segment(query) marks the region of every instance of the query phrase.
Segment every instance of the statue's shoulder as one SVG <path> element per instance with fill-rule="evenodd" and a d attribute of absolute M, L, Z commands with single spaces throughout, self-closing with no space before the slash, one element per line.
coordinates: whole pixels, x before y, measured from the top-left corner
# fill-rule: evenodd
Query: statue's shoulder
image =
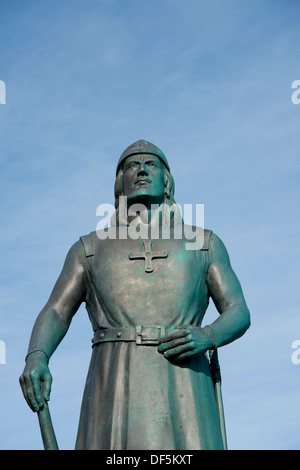
<path fill-rule="evenodd" d="M 221 262 L 227 264 L 231 263 L 230 262 L 229 257 L 226 246 L 222 240 L 215 232 L 210 232 L 208 244 L 209 242 L 209 255 L 211 262 Z"/>
<path fill-rule="evenodd" d="M 195 236 L 199 243 L 199 248 L 201 245 L 201 250 L 205 251 L 209 250 L 210 243 L 210 239 L 213 235 L 213 231 L 209 229 L 206 229 L 202 227 L 193 225 L 184 224 L 183 226 L 183 230 L 185 238 L 192 240 Z"/>
<path fill-rule="evenodd" d="M 93 256 L 95 253 L 97 241 L 97 236 L 96 231 L 93 231 L 88 234 L 80 236 L 79 241 L 83 247 L 86 258 L 87 257 Z"/>
<path fill-rule="evenodd" d="M 209 229 L 202 229 L 204 233 L 203 239 L 203 243 L 202 250 L 209 250 L 211 236 L 213 236 L 213 231 Z"/>

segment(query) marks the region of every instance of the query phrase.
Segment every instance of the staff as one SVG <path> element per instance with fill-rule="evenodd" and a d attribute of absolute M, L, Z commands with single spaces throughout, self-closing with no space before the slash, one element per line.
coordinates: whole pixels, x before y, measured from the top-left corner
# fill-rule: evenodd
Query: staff
<path fill-rule="evenodd" d="M 53 426 L 48 404 L 45 400 L 43 408 L 38 411 L 38 416 L 41 433 L 45 451 L 46 450 L 59 450 Z"/>
<path fill-rule="evenodd" d="M 224 450 L 227 450 L 227 440 L 225 424 L 225 420 L 223 402 L 222 398 L 221 385 L 221 375 L 217 349 L 213 349 L 215 350 L 209 351 L 210 366 L 214 384 L 216 401 L 218 409 L 222 436 L 224 448 Z"/>

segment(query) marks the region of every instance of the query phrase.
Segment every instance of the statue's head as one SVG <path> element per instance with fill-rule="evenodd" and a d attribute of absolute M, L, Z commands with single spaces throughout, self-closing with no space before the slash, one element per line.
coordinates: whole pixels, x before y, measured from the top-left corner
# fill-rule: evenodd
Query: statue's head
<path fill-rule="evenodd" d="M 126 196 L 130 205 L 139 202 L 146 204 L 151 203 L 160 204 L 164 202 L 170 205 L 174 204 L 174 181 L 172 177 L 167 159 L 161 150 L 153 144 L 144 140 L 139 140 L 125 149 L 120 158 L 117 166 L 115 186 L 115 206 L 118 210 L 120 196 Z"/>

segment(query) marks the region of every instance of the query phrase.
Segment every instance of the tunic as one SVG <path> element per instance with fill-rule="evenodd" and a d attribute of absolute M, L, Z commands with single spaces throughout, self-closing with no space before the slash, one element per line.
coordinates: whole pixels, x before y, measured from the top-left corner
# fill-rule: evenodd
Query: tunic
<path fill-rule="evenodd" d="M 77 450 L 89 449 L 100 450 L 180 450 L 223 449 L 219 418 L 208 360 L 204 353 L 183 362 L 172 362 L 159 353 L 155 345 L 138 345 L 134 342 L 117 341 L 94 345 L 83 397 L 76 446 Z M 208 266 L 209 231 L 205 231 L 204 249 L 186 250 L 186 239 L 152 239 L 152 252 L 167 250 L 167 258 L 156 258 L 152 260 L 153 272 L 145 272 L 145 259 L 129 259 L 129 252 L 143 252 L 142 239 L 99 239 L 95 231 L 81 239 L 83 245 L 77 249 L 82 250 L 88 285 L 86 307 L 94 332 L 100 329 L 132 327 L 139 325 L 150 325 L 163 326 L 167 329 L 182 325 L 201 326 L 209 301 L 209 294 L 205 279 Z"/>

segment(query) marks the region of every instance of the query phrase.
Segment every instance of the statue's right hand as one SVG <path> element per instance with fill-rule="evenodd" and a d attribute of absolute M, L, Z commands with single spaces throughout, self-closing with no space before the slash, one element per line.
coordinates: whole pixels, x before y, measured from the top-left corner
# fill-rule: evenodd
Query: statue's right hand
<path fill-rule="evenodd" d="M 31 409 L 36 412 L 44 406 L 44 401 L 49 401 L 50 397 L 52 378 L 48 365 L 47 356 L 41 351 L 36 351 L 28 356 L 24 370 L 19 380 L 25 400 Z"/>

